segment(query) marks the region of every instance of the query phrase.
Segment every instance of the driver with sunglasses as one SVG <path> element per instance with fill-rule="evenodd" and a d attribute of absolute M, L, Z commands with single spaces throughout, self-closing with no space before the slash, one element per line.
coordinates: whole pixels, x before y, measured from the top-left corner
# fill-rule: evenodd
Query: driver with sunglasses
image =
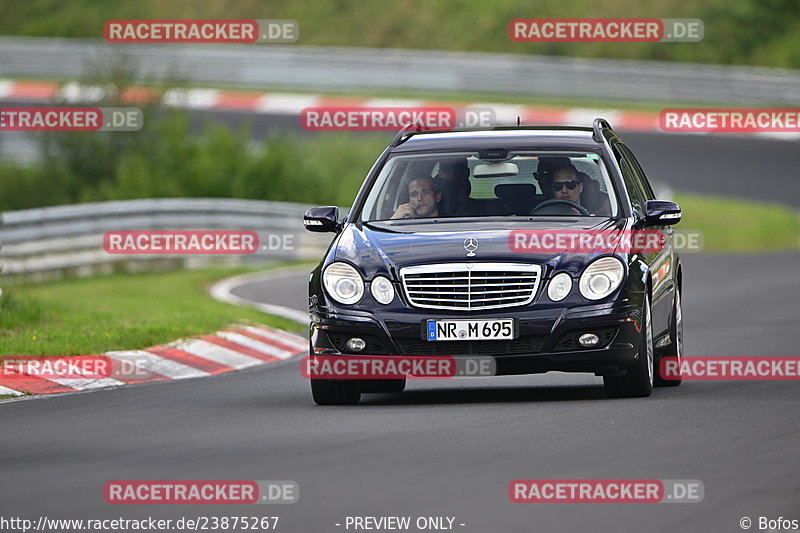
<path fill-rule="evenodd" d="M 560 168 L 553 173 L 553 180 L 551 184 L 551 188 L 554 199 L 568 200 L 577 204 L 582 205 L 580 200 L 584 185 L 578 179 L 576 170 L 572 165 Z"/>

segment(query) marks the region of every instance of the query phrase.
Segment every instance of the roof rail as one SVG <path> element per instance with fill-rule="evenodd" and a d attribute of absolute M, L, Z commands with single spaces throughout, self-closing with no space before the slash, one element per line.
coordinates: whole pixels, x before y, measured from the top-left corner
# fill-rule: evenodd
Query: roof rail
<path fill-rule="evenodd" d="M 389 145 L 391 147 L 395 147 L 399 145 L 406 140 L 406 137 L 409 137 L 415 133 L 419 133 L 420 130 L 412 123 L 410 123 L 400 129 L 392 141 Z"/>
<path fill-rule="evenodd" d="M 608 129 L 612 129 L 611 125 L 606 119 L 602 118 L 596 118 L 593 122 L 593 140 L 599 143 L 603 143 L 602 129 L 606 128 Z"/>

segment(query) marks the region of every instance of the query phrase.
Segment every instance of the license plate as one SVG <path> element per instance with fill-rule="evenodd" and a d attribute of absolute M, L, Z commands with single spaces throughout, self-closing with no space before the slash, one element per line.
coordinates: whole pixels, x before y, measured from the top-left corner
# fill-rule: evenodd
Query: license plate
<path fill-rule="evenodd" d="M 510 340 L 514 338 L 514 323 L 512 317 L 503 319 L 473 320 L 427 320 L 427 341 L 478 340 Z"/>

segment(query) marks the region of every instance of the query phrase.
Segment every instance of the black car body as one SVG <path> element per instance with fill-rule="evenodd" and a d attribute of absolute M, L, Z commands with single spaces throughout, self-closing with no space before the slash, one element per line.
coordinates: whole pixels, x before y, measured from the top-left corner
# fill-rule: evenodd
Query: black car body
<path fill-rule="evenodd" d="M 592 128 L 566 127 L 510 127 L 448 132 L 400 132 L 371 169 L 347 218 L 339 223 L 337 208 L 315 208 L 306 213 L 304 222 L 308 230 L 337 232 L 322 262 L 310 275 L 310 357 L 321 355 L 492 356 L 498 374 L 526 374 L 552 371 L 589 372 L 602 376 L 609 396 L 649 396 L 653 385 L 678 385 L 681 380 L 658 376 L 658 359 L 664 355 L 681 356 L 682 349 L 680 294 L 683 267 L 671 245 L 671 225 L 681 220 L 678 204 L 657 200 L 645 174 L 627 146 L 603 119 L 596 119 Z M 391 219 L 386 216 L 402 202 L 410 176 L 432 173 L 445 167 L 430 161 L 455 154 L 469 162 L 473 197 L 480 188 L 484 198 L 466 200 L 477 211 L 471 215 Z M 520 230 L 540 230 L 614 233 L 645 229 L 662 231 L 666 238 L 660 251 L 603 250 L 518 253 L 509 248 L 509 235 Z M 545 168 L 555 160 L 594 175 L 608 204 L 603 214 L 584 215 L 567 201 L 547 199 L 554 173 Z M 429 321 L 472 320 L 512 319 L 513 333 L 506 340 L 427 340 Z M 405 380 L 375 381 L 313 379 L 311 383 L 316 403 L 356 403 L 362 392 L 402 391 Z M 337 265 L 326 279 L 345 284 L 345 291 L 357 290 L 357 280 L 339 279 L 357 272 L 363 284 L 357 301 L 345 304 L 332 296 L 322 279 L 330 265 Z M 384 293 L 393 296 L 388 303 L 379 303 L 371 288 L 380 275 Z M 393 186 L 389 181 L 391 172 L 409 177 Z M 600 258 L 602 264 L 582 281 L 582 274 Z M 559 273 L 566 273 L 551 294 L 549 285 Z M 595 288 L 601 296 L 610 284 L 616 286 L 605 296 L 595 299 Z M 353 338 L 360 339 L 353 350 L 346 343 Z M 571 185 L 556 184 L 565 195 Z M 589 184 L 584 180 L 579 189 L 585 192 Z"/>

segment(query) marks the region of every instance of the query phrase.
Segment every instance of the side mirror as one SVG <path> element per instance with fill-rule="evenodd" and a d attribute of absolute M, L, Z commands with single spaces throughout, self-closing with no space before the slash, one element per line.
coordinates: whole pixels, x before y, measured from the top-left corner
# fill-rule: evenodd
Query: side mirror
<path fill-rule="evenodd" d="M 660 200 L 650 200 L 645 203 L 645 225 L 649 226 L 670 225 L 676 224 L 681 221 L 682 214 L 680 206 L 675 202 Z"/>
<path fill-rule="evenodd" d="M 309 209 L 304 215 L 303 224 L 306 229 L 313 232 L 338 232 L 341 227 L 338 221 L 338 208 L 334 206 L 328 206 L 324 207 L 317 207 Z"/>

